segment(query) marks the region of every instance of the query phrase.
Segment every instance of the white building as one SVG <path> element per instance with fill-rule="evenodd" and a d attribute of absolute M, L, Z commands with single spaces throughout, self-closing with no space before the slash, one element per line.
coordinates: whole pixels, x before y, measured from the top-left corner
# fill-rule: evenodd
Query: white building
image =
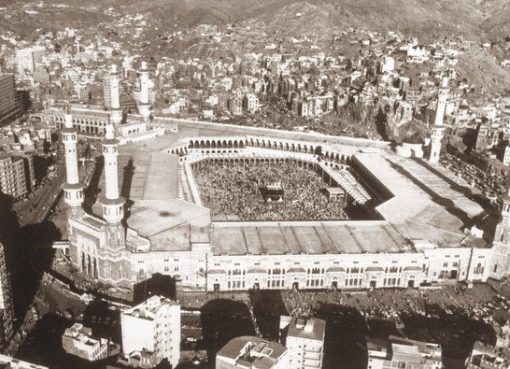
<path fill-rule="evenodd" d="M 108 339 L 104 338 L 97 338 L 92 336 L 92 329 L 85 327 L 80 323 L 75 323 L 69 328 L 67 328 L 62 336 L 62 345 L 64 350 L 68 353 L 89 361 L 95 361 L 104 359 L 112 355 L 119 353 L 120 349 L 119 345 L 115 344 Z"/>
<path fill-rule="evenodd" d="M 288 350 L 282 345 L 275 342 L 268 342 L 259 337 L 244 336 L 237 337 L 228 342 L 216 355 L 216 369 L 286 369 L 291 368 L 288 364 Z"/>
<path fill-rule="evenodd" d="M 45 54 L 45 48 L 42 46 L 34 46 L 20 49 L 16 49 L 15 54 L 16 69 L 18 74 L 22 74 L 26 72 L 33 73 L 34 71 L 41 62 Z"/>
<path fill-rule="evenodd" d="M 510 166 L 510 145 L 507 145 L 504 150 L 503 159 L 503 164 L 508 166 L 509 164 Z"/>
<path fill-rule="evenodd" d="M 439 344 L 416 341 L 405 338 L 393 336 L 389 336 L 388 340 L 367 338 L 367 346 L 368 358 L 367 369 L 413 368 L 414 369 L 442 369 L 442 350 Z"/>
<path fill-rule="evenodd" d="M 259 100 L 256 94 L 251 93 L 246 95 L 243 101 L 244 109 L 251 113 L 252 113 L 256 112 L 259 108 Z"/>
<path fill-rule="evenodd" d="M 175 302 L 160 296 L 153 296 L 144 302 L 126 311 L 121 314 L 122 342 L 123 353 L 129 356 L 134 353 L 147 352 L 152 353 L 152 361 L 155 366 L 166 358 L 173 367 L 177 367 L 180 357 L 181 326 L 180 311 L 180 305 Z"/>
<path fill-rule="evenodd" d="M 380 69 L 381 73 L 390 73 L 394 71 L 395 67 L 395 61 L 393 57 L 385 56 L 384 55 L 381 65 Z"/>
<path fill-rule="evenodd" d="M 281 316 L 280 321 L 280 329 L 287 348 L 289 353 L 289 368 L 298 369 L 310 369 L 314 368 L 321 369 L 323 360 L 323 351 L 326 322 L 320 319 L 310 319 L 294 317 Z"/>

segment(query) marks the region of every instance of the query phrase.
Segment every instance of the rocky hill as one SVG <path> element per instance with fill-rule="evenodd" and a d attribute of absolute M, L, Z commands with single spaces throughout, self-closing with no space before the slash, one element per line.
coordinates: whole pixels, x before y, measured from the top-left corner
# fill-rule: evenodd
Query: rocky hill
<path fill-rule="evenodd" d="M 105 10 L 111 7 L 122 13 L 137 13 L 148 14 L 158 23 L 170 28 L 175 25 L 192 27 L 201 24 L 234 24 L 254 19 L 276 30 L 292 33 L 321 33 L 352 26 L 363 26 L 369 29 L 378 30 L 397 29 L 409 34 L 425 36 L 447 35 L 452 33 L 461 34 L 475 40 L 490 38 L 506 37 L 510 35 L 510 10 L 505 6 L 506 0 L 315 0 L 163 0 L 154 0 L 143 2 L 131 0 L 89 0 L 84 2 L 76 0 L 51 0 L 30 2 L 11 0 L 0 0 L 0 6 L 7 10 L 0 12 L 0 25 L 15 30 L 18 25 L 42 27 L 54 25 L 91 23 L 95 20 L 108 20 Z M 28 6 L 37 4 L 38 13 L 31 14 L 24 11 Z M 52 12 L 50 22 L 46 19 L 45 9 Z M 11 11 L 15 11 L 17 16 L 7 18 Z"/>

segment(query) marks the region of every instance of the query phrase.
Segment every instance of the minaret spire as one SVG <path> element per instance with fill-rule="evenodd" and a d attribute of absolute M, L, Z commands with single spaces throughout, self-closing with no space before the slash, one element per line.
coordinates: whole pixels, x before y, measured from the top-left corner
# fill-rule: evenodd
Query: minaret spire
<path fill-rule="evenodd" d="M 149 71 L 147 67 L 147 63 L 143 60 L 141 64 L 140 77 L 140 91 L 138 109 L 139 113 L 142 117 L 145 122 L 148 121 L 151 113 L 151 109 L 149 95 Z"/>
<path fill-rule="evenodd" d="M 110 120 L 113 125 L 116 132 L 119 132 L 122 119 L 122 111 L 120 105 L 120 79 L 119 74 L 117 70 L 117 66 L 114 64 L 112 64 L 111 69 L 109 76 L 110 110 Z"/>
<path fill-rule="evenodd" d="M 434 124 L 432 128 L 430 150 L 429 163 L 437 163 L 439 160 L 441 145 L 442 140 L 445 128 L 443 124 L 447 101 L 449 92 L 448 87 L 448 78 L 444 78 L 441 83 L 438 93 L 437 103 Z"/>
<path fill-rule="evenodd" d="M 64 116 L 65 126 L 61 131 L 65 154 L 66 180 L 64 187 L 64 198 L 66 203 L 71 209 L 71 214 L 73 215 L 80 211 L 84 199 L 83 186 L 79 180 L 78 160 L 77 151 L 77 131 L 73 126 L 73 121 L 69 105 L 66 108 L 65 118 Z"/>
<path fill-rule="evenodd" d="M 124 202 L 119 195 L 118 172 L 118 146 L 119 142 L 115 137 L 113 125 L 107 125 L 106 130 L 106 134 L 102 142 L 102 150 L 104 159 L 105 181 L 105 194 L 101 202 L 103 206 L 103 217 L 108 223 L 117 224 L 121 222 L 124 216 Z"/>

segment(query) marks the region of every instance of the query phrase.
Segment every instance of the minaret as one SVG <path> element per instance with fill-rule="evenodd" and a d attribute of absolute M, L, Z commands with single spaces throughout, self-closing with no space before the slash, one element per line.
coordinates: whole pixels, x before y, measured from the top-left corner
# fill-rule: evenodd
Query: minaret
<path fill-rule="evenodd" d="M 84 200 L 83 186 L 79 180 L 77 148 L 77 131 L 73 126 L 72 117 L 69 106 L 66 108 L 65 121 L 65 127 L 61 130 L 65 153 L 66 178 L 66 182 L 63 188 L 64 190 L 64 200 L 71 210 L 71 216 L 78 215 L 82 210 L 81 206 Z"/>
<path fill-rule="evenodd" d="M 501 198 L 502 203 L 501 214 L 501 222 L 497 225 L 495 234 L 494 241 L 498 242 L 509 243 L 510 239 L 510 187 L 509 187 L 506 194 Z"/>
<path fill-rule="evenodd" d="M 140 91 L 138 109 L 139 113 L 142 117 L 144 122 L 148 121 L 151 113 L 151 109 L 149 95 L 149 71 L 147 68 L 147 63 L 143 60 L 141 64 L 140 77 Z"/>
<path fill-rule="evenodd" d="M 445 127 L 443 124 L 446 107 L 448 96 L 448 79 L 444 78 L 441 83 L 438 93 L 437 104 L 434 124 L 432 128 L 430 150 L 429 163 L 437 163 L 439 159 L 441 144 Z"/>
<path fill-rule="evenodd" d="M 110 120 L 113 125 L 116 132 L 119 132 L 122 119 L 122 111 L 120 107 L 120 92 L 119 88 L 120 82 L 119 74 L 117 71 L 117 67 L 114 63 L 111 67 L 111 71 L 109 76 L 110 98 Z"/>
<path fill-rule="evenodd" d="M 122 222 L 124 215 L 124 199 L 119 196 L 118 169 L 118 141 L 115 137 L 112 124 L 106 127 L 106 135 L 102 142 L 102 150 L 104 159 L 105 185 L 105 192 L 100 201 L 103 209 L 103 218 L 107 223 L 105 229 L 105 247 L 101 249 L 100 253 L 101 257 L 109 258 L 112 263 L 116 259 L 121 258 L 125 251 L 125 228 Z M 100 278 L 105 277 L 110 278 L 125 269 L 118 266 L 104 267 L 105 262 L 100 260 L 99 265 L 99 272 Z"/>
<path fill-rule="evenodd" d="M 124 216 L 124 202 L 119 195 L 118 172 L 118 145 L 119 141 L 115 138 L 113 125 L 107 125 L 105 137 L 102 142 L 102 151 L 104 159 L 105 183 L 105 193 L 101 203 L 103 206 L 103 218 L 110 224 L 117 224 L 121 222 Z"/>

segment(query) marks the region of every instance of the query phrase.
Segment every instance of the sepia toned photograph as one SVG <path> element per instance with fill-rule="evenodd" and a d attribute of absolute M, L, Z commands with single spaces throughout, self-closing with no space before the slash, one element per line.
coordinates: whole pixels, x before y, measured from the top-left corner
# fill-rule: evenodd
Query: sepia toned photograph
<path fill-rule="evenodd" d="M 510 0 L 0 0 L 0 369 L 510 369 Z"/>

